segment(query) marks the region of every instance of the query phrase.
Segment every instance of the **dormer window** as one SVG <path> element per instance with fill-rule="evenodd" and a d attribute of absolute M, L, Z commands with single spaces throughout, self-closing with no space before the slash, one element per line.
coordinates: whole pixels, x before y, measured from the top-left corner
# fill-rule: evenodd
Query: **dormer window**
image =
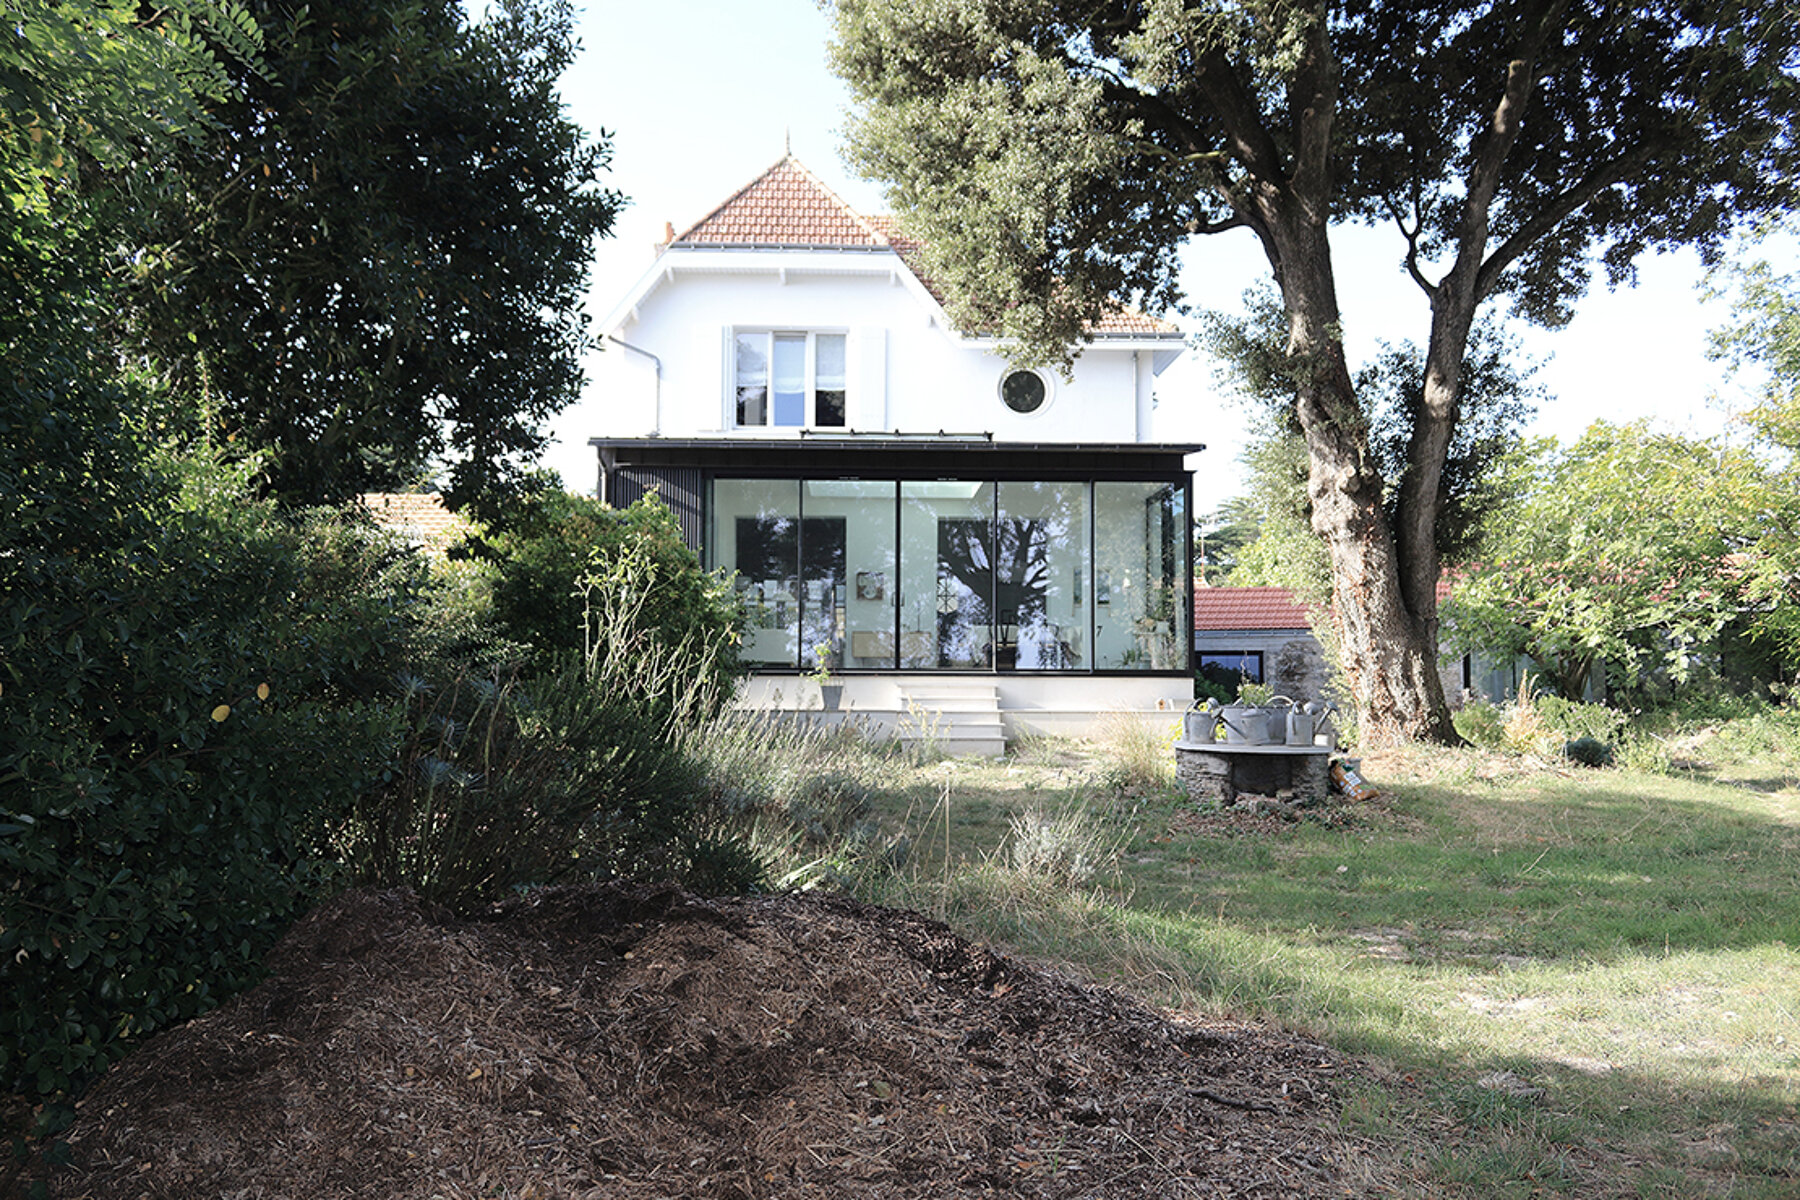
<path fill-rule="evenodd" d="M 843 428 L 846 424 L 846 334 L 840 333 L 785 331 L 738 331 L 735 338 L 735 364 L 736 422 L 739 427 L 800 427 Z"/>

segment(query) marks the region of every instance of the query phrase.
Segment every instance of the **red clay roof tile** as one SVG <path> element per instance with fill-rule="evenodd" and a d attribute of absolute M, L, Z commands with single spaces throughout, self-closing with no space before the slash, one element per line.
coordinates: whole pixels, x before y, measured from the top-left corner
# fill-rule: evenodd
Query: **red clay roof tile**
<path fill-rule="evenodd" d="M 845 248 L 894 249 L 939 304 L 946 300 L 940 287 L 924 273 L 920 242 L 900 232 L 894 217 L 886 215 L 865 217 L 855 211 L 791 155 L 787 155 L 672 241 L 671 245 L 813 248 Z M 1120 306 L 1109 312 L 1089 330 L 1096 335 L 1119 334 L 1167 335 L 1180 332 L 1175 325 Z"/>
<path fill-rule="evenodd" d="M 1305 629 L 1311 627 L 1307 611 L 1288 589 L 1276 587 L 1209 587 L 1195 589 L 1194 630 Z"/>
<path fill-rule="evenodd" d="M 888 240 L 867 220 L 860 216 L 791 155 L 783 158 L 672 241 L 677 245 L 718 245 L 850 248 L 887 248 Z"/>

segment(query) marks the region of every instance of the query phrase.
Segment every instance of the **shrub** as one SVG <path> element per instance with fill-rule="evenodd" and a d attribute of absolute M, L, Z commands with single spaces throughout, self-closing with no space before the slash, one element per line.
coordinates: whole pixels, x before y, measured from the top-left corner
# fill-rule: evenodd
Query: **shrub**
<path fill-rule="evenodd" d="M 58 1103 L 144 1034 L 202 1011 L 254 978 L 261 952 L 330 879 L 328 835 L 360 781 L 374 776 L 391 744 L 389 713 L 363 687 L 395 669 L 418 578 L 405 553 L 325 513 L 291 521 L 247 493 L 250 470 L 205 454 L 183 458 L 156 449 L 135 419 L 155 401 L 142 385 L 104 377 L 84 350 L 51 343 L 8 378 L 0 413 L 0 689 L 0 899 L 0 1085 Z"/>
<path fill-rule="evenodd" d="M 1085 807 L 1070 807 L 1052 814 L 1035 805 L 1016 814 L 1010 823 L 1006 862 L 1014 876 L 1022 880 L 1064 888 L 1079 888 L 1091 882 L 1099 870 L 1116 859 L 1124 835 L 1110 829 Z"/>
<path fill-rule="evenodd" d="M 481 553 L 492 558 L 496 574 L 492 584 L 493 616 L 500 634 L 546 658 L 585 650 L 584 583 L 627 555 L 643 567 L 636 582 L 643 588 L 632 614 L 633 629 L 655 631 L 665 639 L 712 638 L 742 626 L 736 594 L 719 576 L 703 571 L 695 554 L 682 540 L 679 524 L 666 506 L 652 494 L 621 510 L 547 484 L 519 504 L 506 529 L 487 538 Z M 706 685 L 723 694 L 739 671 L 735 640 L 724 638 L 716 648 Z"/>
<path fill-rule="evenodd" d="M 614 877 L 668 868 L 667 853 L 686 833 L 683 816 L 699 792 L 699 770 L 630 697 L 594 686 L 582 664 L 571 659 L 562 670 L 530 678 L 458 674 L 439 684 L 409 678 L 401 700 L 406 733 L 381 785 L 361 796 L 343 850 L 358 882 L 413 888 L 421 897 L 466 912 L 518 885 L 559 883 L 574 877 Z"/>
<path fill-rule="evenodd" d="M 1548 728 L 1570 740 L 1586 739 L 1606 743 L 1615 741 L 1623 731 L 1628 720 L 1627 715 L 1604 704 L 1575 701 L 1551 695 L 1543 695 L 1536 698 L 1535 703 L 1539 716 Z"/>
<path fill-rule="evenodd" d="M 1589 736 L 1583 736 L 1567 742 L 1564 749 L 1566 758 L 1581 765 L 1598 768 L 1612 765 L 1614 758 L 1613 746 Z"/>
<path fill-rule="evenodd" d="M 1506 742 L 1506 718 L 1499 707 L 1484 700 L 1475 700 L 1453 713 L 1453 722 L 1458 734 L 1474 747 L 1485 749 L 1497 749 Z"/>
<path fill-rule="evenodd" d="M 359 879 L 385 886 L 407 884 L 429 899 L 466 911 L 512 887 L 559 882 L 573 877 L 692 878 L 711 886 L 748 887 L 757 881 L 753 861 L 708 825 L 704 766 L 687 751 L 686 730 L 709 719 L 723 704 L 734 630 L 721 622 L 663 628 L 651 614 L 668 612 L 657 584 L 667 579 L 668 548 L 657 539 L 633 536 L 607 544 L 573 584 L 583 606 L 576 617 L 582 652 L 535 656 L 530 672 L 452 673 L 440 680 L 410 678 L 404 687 L 405 739 L 384 783 L 361 801 L 345 849 Z"/>

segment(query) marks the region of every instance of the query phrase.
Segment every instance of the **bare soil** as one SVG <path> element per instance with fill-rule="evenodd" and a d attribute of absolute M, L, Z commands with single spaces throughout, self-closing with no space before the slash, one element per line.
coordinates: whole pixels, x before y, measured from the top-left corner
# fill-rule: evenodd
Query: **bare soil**
<path fill-rule="evenodd" d="M 73 1167 L 33 1169 L 55 1197 L 80 1198 L 592 1198 L 936 1197 L 1006 1193 L 1035 1197 L 1314 1197 L 1388 1194 L 1395 1158 L 1339 1130 L 1340 1100 L 1366 1068 L 1306 1039 L 1245 1025 L 1170 1019 L 1125 996 L 1008 960 L 921 916 L 836 899 L 786 896 L 706 900 L 672 889 L 575 888 L 540 891 L 468 921 L 425 909 L 406 892 L 352 892 L 299 922 L 270 956 L 268 979 L 218 1011 L 155 1038 L 112 1070 L 85 1098 L 69 1133 Z"/>

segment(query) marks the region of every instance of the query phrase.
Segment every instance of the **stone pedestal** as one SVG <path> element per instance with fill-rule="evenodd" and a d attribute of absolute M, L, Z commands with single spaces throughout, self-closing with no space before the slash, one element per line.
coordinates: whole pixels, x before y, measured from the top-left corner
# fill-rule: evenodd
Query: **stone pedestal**
<path fill-rule="evenodd" d="M 1175 746 L 1177 761 L 1177 778 L 1191 801 L 1202 804 L 1231 805 L 1243 793 L 1274 796 L 1290 789 L 1298 803 L 1317 803 L 1325 801 L 1329 786 L 1329 747 L 1266 745 L 1203 744 L 1178 741 Z"/>

